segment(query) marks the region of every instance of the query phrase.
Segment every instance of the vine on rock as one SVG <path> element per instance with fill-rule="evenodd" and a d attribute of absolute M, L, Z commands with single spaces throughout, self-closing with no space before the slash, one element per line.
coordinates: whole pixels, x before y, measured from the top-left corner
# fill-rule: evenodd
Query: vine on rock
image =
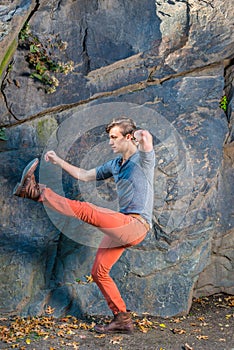
<path fill-rule="evenodd" d="M 67 43 L 58 38 L 58 35 L 54 43 L 51 39 L 48 39 L 46 45 L 43 44 L 36 35 L 32 34 L 28 24 L 26 24 L 21 31 L 19 35 L 19 48 L 29 51 L 28 52 L 25 57 L 27 62 L 29 63 L 29 66 L 32 71 L 30 77 L 39 81 L 43 84 L 47 93 L 54 93 L 59 85 L 59 80 L 54 74 L 61 73 L 66 75 L 74 69 L 74 64 L 72 60 L 66 63 L 63 63 L 57 60 L 56 57 L 52 57 L 52 53 L 56 48 L 63 52 L 67 47 Z"/>

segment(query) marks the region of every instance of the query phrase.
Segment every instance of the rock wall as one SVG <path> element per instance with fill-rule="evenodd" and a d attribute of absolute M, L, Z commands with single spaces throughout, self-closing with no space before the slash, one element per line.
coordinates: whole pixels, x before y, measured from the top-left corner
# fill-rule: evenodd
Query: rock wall
<path fill-rule="evenodd" d="M 155 198 L 153 228 L 141 244 L 126 251 L 111 272 L 126 301 L 128 308 L 139 313 L 147 312 L 153 315 L 167 316 L 188 313 L 193 297 L 219 292 L 234 293 L 233 175 L 233 43 L 233 7 L 231 2 L 182 0 L 134 1 L 30 1 L 23 0 L 14 2 L 4 1 L 0 4 L 1 40 L 0 150 L 1 164 L 0 177 L 1 229 L 0 313 L 5 314 L 42 315 L 49 304 L 54 310 L 56 317 L 68 313 L 78 316 L 85 314 L 105 314 L 109 312 L 96 284 L 87 282 L 101 234 L 89 226 L 51 212 L 40 204 L 12 196 L 13 187 L 20 178 L 22 169 L 34 157 L 42 159 L 36 176 L 57 192 L 72 198 L 88 200 L 96 204 L 116 208 L 116 198 L 112 182 L 85 185 L 78 183 L 56 168 L 43 162 L 43 153 L 51 147 L 71 163 L 91 168 L 111 157 L 103 127 L 112 117 L 125 114 L 135 118 L 139 126 L 149 128 L 153 134 L 157 164 L 155 170 Z"/>

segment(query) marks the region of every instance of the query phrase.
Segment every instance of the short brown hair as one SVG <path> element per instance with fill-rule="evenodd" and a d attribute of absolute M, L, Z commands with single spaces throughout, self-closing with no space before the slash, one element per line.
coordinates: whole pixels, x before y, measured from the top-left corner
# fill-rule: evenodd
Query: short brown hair
<path fill-rule="evenodd" d="M 125 136 L 128 134 L 132 134 L 136 129 L 136 123 L 130 118 L 124 117 L 126 116 L 121 116 L 121 117 L 114 119 L 106 126 L 106 132 L 109 133 L 112 128 L 116 126 L 120 126 L 120 130 L 123 136 Z"/>

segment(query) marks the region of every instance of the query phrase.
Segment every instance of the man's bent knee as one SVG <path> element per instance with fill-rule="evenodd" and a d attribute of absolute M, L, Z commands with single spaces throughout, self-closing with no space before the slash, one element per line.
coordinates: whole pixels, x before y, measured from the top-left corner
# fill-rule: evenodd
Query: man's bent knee
<path fill-rule="evenodd" d="M 102 281 L 107 277 L 109 277 L 109 270 L 103 267 L 101 267 L 100 264 L 97 268 L 95 267 L 92 268 L 91 274 L 94 282 L 97 282 Z"/>

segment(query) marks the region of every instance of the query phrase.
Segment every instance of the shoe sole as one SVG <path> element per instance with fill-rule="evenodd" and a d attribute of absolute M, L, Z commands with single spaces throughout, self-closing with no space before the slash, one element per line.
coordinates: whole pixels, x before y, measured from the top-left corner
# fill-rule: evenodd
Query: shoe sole
<path fill-rule="evenodd" d="M 119 330 L 106 332 L 100 332 L 95 330 L 96 333 L 103 334 L 121 334 L 132 335 L 133 333 L 133 331 L 123 331 Z"/>
<path fill-rule="evenodd" d="M 117 330 L 107 331 L 103 331 L 95 329 L 95 326 L 93 330 L 97 333 L 102 334 L 127 334 L 131 335 L 134 331 L 135 330 Z"/>
<path fill-rule="evenodd" d="M 14 195 L 18 196 L 20 193 L 23 185 L 27 176 L 32 174 L 33 174 L 37 167 L 39 163 L 39 159 L 37 158 L 36 158 L 30 162 L 24 169 L 22 175 L 21 180 L 15 187 L 13 191 L 13 195 Z M 31 174 L 30 173 L 31 171 Z"/>

